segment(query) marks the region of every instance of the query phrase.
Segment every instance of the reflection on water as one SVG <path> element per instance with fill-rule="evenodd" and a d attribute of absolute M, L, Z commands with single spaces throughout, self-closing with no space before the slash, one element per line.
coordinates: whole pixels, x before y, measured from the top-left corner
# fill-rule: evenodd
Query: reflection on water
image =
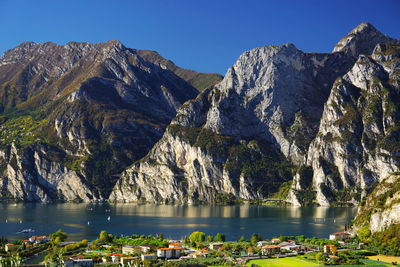
<path fill-rule="evenodd" d="M 329 233 L 344 229 L 344 225 L 348 223 L 355 216 L 356 208 L 298 207 L 273 207 L 244 205 L 238 206 L 199 206 L 177 205 L 127 204 L 76 204 L 72 203 L 58 204 L 30 204 L 0 204 L 0 235 L 12 239 L 19 239 L 26 236 L 16 233 L 24 229 L 32 228 L 36 230 L 36 234 L 48 234 L 60 229 L 69 233 L 70 239 L 76 240 L 84 238 L 94 239 L 102 229 L 114 234 L 126 235 L 135 233 L 140 234 L 151 234 L 164 233 L 164 236 L 172 238 L 181 238 L 197 230 L 213 235 L 219 232 L 225 233 L 228 239 L 239 239 L 242 235 L 249 239 L 252 233 L 261 233 L 263 237 L 268 238 L 282 234 L 289 235 L 297 235 L 304 234 L 308 236 L 328 237 Z"/>

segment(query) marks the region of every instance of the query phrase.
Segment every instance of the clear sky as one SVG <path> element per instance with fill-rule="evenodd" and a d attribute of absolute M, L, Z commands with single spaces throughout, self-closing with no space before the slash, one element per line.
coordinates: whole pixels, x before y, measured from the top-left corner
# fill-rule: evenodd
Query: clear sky
<path fill-rule="evenodd" d="M 394 0 L 263 0 L 103 0 L 0 0 L 0 54 L 24 41 L 44 42 L 51 41 L 62 45 L 70 41 L 103 42 L 112 39 L 120 40 L 124 45 L 131 48 L 156 50 L 164 57 L 172 60 L 179 66 L 203 72 L 217 72 L 223 74 L 244 51 L 263 45 L 275 45 L 290 42 L 305 52 L 330 52 L 337 41 L 361 22 L 368 21 L 384 34 L 400 39 L 400 0 Z"/>

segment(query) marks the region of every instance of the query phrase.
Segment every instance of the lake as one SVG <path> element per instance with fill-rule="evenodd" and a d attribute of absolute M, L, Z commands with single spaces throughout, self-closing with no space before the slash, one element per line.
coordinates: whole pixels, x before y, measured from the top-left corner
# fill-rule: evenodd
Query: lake
<path fill-rule="evenodd" d="M 73 203 L 51 204 L 26 203 L 22 204 L 2 204 L 0 206 L 0 235 L 11 240 L 26 238 L 32 235 L 17 233 L 24 229 L 35 229 L 35 235 L 47 235 L 61 229 L 69 234 L 68 240 L 95 239 L 101 230 L 106 230 L 110 233 L 119 235 L 142 234 L 156 234 L 163 233 L 165 238 L 180 239 L 194 231 L 201 231 L 209 235 L 214 235 L 219 232 L 225 233 L 227 240 L 237 240 L 243 235 L 246 239 L 251 237 L 251 233 L 260 233 L 263 238 L 271 238 L 281 235 L 298 235 L 315 236 L 327 239 L 330 233 L 344 230 L 344 225 L 350 222 L 355 216 L 356 208 L 310 207 L 282 207 L 239 205 L 230 206 L 182 205 L 125 204 L 77 204 Z"/>

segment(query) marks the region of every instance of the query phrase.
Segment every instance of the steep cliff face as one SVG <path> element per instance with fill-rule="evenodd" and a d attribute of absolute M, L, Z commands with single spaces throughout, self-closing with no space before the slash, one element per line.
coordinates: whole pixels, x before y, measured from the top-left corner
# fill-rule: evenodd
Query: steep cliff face
<path fill-rule="evenodd" d="M 91 197 L 82 194 L 81 199 L 85 201 L 98 198 L 107 198 L 118 176 L 126 166 L 146 155 L 151 148 L 161 137 L 166 127 L 175 115 L 178 108 L 187 100 L 197 96 L 197 90 L 172 72 L 145 60 L 138 55 L 137 50 L 127 48 L 117 41 L 110 41 L 106 43 L 93 44 L 72 42 L 65 45 L 24 43 L 19 46 L 4 53 L 0 59 L 0 146 L 3 154 L 7 154 L 12 144 L 19 155 L 32 154 L 36 157 L 20 157 L 25 164 L 17 165 L 2 174 L 4 190 L 17 199 L 26 200 L 68 200 L 82 193 L 78 185 L 66 193 L 62 185 L 71 179 L 83 181 L 87 186 L 83 187 Z M 57 158 L 49 158 L 42 164 L 37 163 L 37 158 L 60 151 L 64 154 Z M 45 190 L 45 185 L 37 186 L 42 179 L 49 181 L 48 194 L 34 190 Z M 32 147 L 41 144 L 45 145 L 39 152 Z M 64 190 L 63 193 L 55 194 L 53 190 Z M 6 164 L 15 157 L 5 158 Z M 20 188 L 35 188 L 30 191 Z"/>
<path fill-rule="evenodd" d="M 377 44 L 371 56 L 361 55 L 349 72 L 336 80 L 325 106 L 318 134 L 309 147 L 307 163 L 313 167 L 314 173 L 314 186 L 317 192 L 317 201 L 322 205 L 329 205 L 331 201 L 342 202 L 356 202 L 360 200 L 360 193 L 369 185 L 374 182 L 380 181 L 399 168 L 399 157 L 400 149 L 399 144 L 400 108 L 399 104 L 400 96 L 399 78 L 400 56 L 399 46 L 388 44 Z"/>
<path fill-rule="evenodd" d="M 361 204 L 354 222 L 354 227 L 356 230 L 364 226 L 368 227 L 372 233 L 384 230 L 391 225 L 400 223 L 400 173 L 394 173 L 380 182 L 371 193 L 367 195 Z"/>
<path fill-rule="evenodd" d="M 63 165 L 53 160 L 55 156 L 64 156 L 61 151 L 50 153 L 48 148 L 44 145 L 33 145 L 22 150 L 13 145 L 7 150 L 3 151 L 0 155 L 0 163 L 2 175 L 0 182 L 2 192 L 0 199 L 10 201 L 41 201 L 45 202 L 57 200 L 60 201 L 95 201 L 99 199 L 98 193 L 85 183 L 84 179 L 76 172 L 67 168 Z M 58 152 L 58 155 L 54 154 Z"/>
<path fill-rule="evenodd" d="M 275 196 L 291 183 L 292 189 L 288 194 L 288 201 L 297 205 L 306 205 L 315 202 L 322 205 L 356 203 L 360 199 L 362 190 L 375 181 L 381 179 L 397 169 L 397 131 L 399 119 L 397 106 L 399 73 L 398 68 L 397 41 L 381 34 L 369 24 L 363 22 L 336 46 L 333 54 L 312 54 L 304 53 L 291 44 L 257 48 L 244 53 L 227 72 L 223 80 L 213 88 L 206 90 L 197 98 L 184 104 L 180 109 L 162 138 L 145 158 L 128 168 L 117 183 L 110 197 L 114 201 L 134 201 L 139 200 L 192 202 L 197 199 L 210 202 L 225 198 L 259 199 Z M 377 45 L 379 42 L 392 42 L 392 44 Z M 373 51 L 373 55 L 358 55 Z M 387 145 L 390 139 L 395 145 Z"/>

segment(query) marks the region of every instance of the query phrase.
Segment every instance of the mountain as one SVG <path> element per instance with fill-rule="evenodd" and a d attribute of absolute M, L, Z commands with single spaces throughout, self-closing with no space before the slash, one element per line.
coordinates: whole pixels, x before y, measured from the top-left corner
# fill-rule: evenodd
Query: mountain
<path fill-rule="evenodd" d="M 162 137 L 146 156 L 125 170 L 110 195 L 110 200 L 127 202 L 140 200 L 160 202 L 222 202 L 240 199 L 259 200 L 270 197 L 286 198 L 293 205 L 305 205 L 315 203 L 322 205 L 340 205 L 357 204 L 369 185 L 381 180 L 392 172 L 398 170 L 399 140 L 399 108 L 397 104 L 399 95 L 399 41 L 380 34 L 370 23 L 361 23 L 335 46 L 333 53 L 303 53 L 292 44 L 260 47 L 243 53 L 218 84 L 205 90 L 194 100 L 190 100 L 182 106 Z"/>
<path fill-rule="evenodd" d="M 106 199 L 119 175 L 128 165 L 144 156 L 162 136 L 165 129 L 175 115 L 178 108 L 186 101 L 197 96 L 197 90 L 170 70 L 145 60 L 139 55 L 137 50 L 124 47 L 119 41 L 109 41 L 105 43 L 92 44 L 71 42 L 65 45 L 50 43 L 37 44 L 30 42 L 26 42 L 13 49 L 6 51 L 0 59 L 0 177 L 1 197 L 6 200 L 41 201 L 69 200 L 85 201 Z"/>
<path fill-rule="evenodd" d="M 160 56 L 156 51 L 146 50 L 137 50 L 139 56 L 148 61 L 156 65 L 158 65 L 162 68 L 167 69 L 173 72 L 180 77 L 186 81 L 200 92 L 212 86 L 221 81 L 223 77 L 219 74 L 215 73 L 201 73 L 191 70 L 181 68 L 177 66 L 170 60 L 168 60 Z"/>

